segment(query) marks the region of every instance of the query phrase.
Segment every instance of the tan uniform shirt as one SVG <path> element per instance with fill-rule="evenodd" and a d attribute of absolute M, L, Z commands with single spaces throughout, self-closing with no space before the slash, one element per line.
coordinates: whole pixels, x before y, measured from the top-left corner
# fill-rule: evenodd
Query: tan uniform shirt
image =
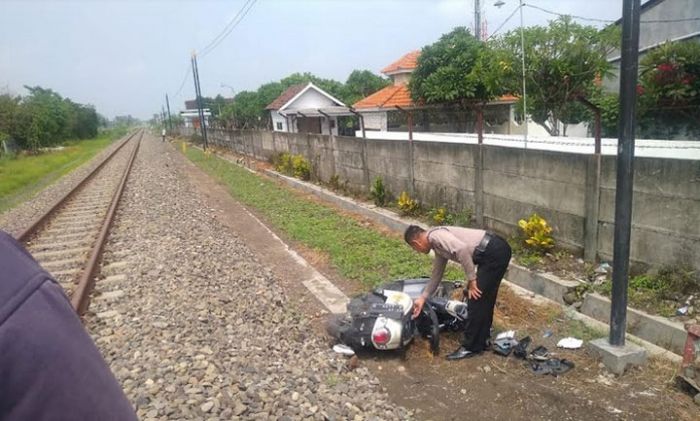
<path fill-rule="evenodd" d="M 457 227 L 446 226 L 442 227 L 436 227 L 428 230 L 428 239 L 435 254 L 432 272 L 430 281 L 423 292 L 423 296 L 427 298 L 434 293 L 442 279 L 445 269 L 448 260 L 452 260 L 460 264 L 464 270 L 466 277 L 466 281 L 476 279 L 476 269 L 473 260 L 473 255 L 475 248 L 479 245 L 485 234 L 485 230 Z"/>

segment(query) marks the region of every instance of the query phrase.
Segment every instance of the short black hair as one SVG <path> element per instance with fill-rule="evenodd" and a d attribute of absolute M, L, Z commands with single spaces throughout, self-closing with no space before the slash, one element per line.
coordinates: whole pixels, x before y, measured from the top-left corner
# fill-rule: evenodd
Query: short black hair
<path fill-rule="evenodd" d="M 420 234 L 424 232 L 425 232 L 425 230 L 419 226 L 415 225 L 409 225 L 409 227 L 405 230 L 404 237 L 405 242 L 410 244 L 410 242 Z"/>

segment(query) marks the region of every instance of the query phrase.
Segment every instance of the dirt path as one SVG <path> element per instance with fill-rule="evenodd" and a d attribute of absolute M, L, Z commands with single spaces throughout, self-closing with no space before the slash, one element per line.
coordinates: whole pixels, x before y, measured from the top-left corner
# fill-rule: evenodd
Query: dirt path
<path fill-rule="evenodd" d="M 431 357 L 426 343 L 414 343 L 404 358 L 395 354 L 368 354 L 360 356 L 361 361 L 377 375 L 395 403 L 416 410 L 418 418 L 438 420 L 464 419 L 474 416 L 484 419 L 535 420 L 595 420 L 628 419 L 641 420 L 700 419 L 700 411 L 689 398 L 669 387 L 673 370 L 654 361 L 648 368 L 636 369 L 619 379 L 609 376 L 585 350 L 562 352 L 557 356 L 571 359 L 577 364 L 574 370 L 558 378 L 535 376 L 522 361 L 487 353 L 477 358 L 449 363 L 442 356 L 457 346 L 457 337 L 447 335 L 443 340 L 441 357 Z M 184 168 L 191 181 L 206 199 L 209 207 L 217 210 L 217 219 L 240 235 L 262 263 L 269 266 L 282 281 L 287 294 L 307 316 L 318 321 L 316 334 L 322 334 L 323 308 L 298 280 L 306 275 L 277 240 L 251 216 L 248 210 L 232 198 L 225 189 L 182 157 Z M 503 290 L 498 303 L 502 323 L 509 326 L 533 332 L 543 331 L 546 326 L 541 318 L 510 314 L 513 309 L 527 307 L 532 316 L 547 309 L 534 308 L 522 299 Z M 287 242 L 348 295 L 360 290 L 360 286 L 339 277 L 321 256 Z M 533 345 L 542 344 L 555 351 L 555 339 L 533 334 Z M 275 233 L 286 241 L 281 233 Z"/>

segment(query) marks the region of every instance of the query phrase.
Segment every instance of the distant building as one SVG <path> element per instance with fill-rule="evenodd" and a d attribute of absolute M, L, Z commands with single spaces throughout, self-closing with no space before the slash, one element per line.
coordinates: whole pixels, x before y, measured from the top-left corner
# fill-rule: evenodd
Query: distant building
<path fill-rule="evenodd" d="M 474 117 L 469 115 L 469 112 L 414 103 L 408 85 L 412 72 L 416 69 L 420 51 L 416 50 L 408 53 L 380 71 L 392 80 L 392 84 L 355 103 L 352 107 L 363 116 L 365 130 L 388 131 L 461 132 L 474 131 Z M 514 106 L 518 99 L 510 94 L 488 103 L 484 110 L 485 124 L 484 133 L 514 134 L 522 132 L 524 126 L 515 123 Z"/>
<path fill-rule="evenodd" d="M 296 133 L 313 133 L 338 135 L 338 117 L 353 115 L 343 103 L 312 83 L 293 85 L 286 90 L 265 108 L 270 111 L 273 130 Z"/>
<path fill-rule="evenodd" d="M 194 128 L 198 129 L 201 127 L 200 123 L 199 108 L 198 110 L 197 100 L 185 100 L 185 111 L 180 111 L 180 115 L 183 119 L 185 128 Z M 210 122 L 211 112 L 209 108 L 203 108 L 205 121 L 208 128 Z"/>
<path fill-rule="evenodd" d="M 640 60 L 646 52 L 669 41 L 688 42 L 700 42 L 700 0 L 648 0 L 640 7 L 640 23 L 639 46 Z M 613 66 L 612 71 L 613 75 L 606 78 L 603 82 L 605 89 L 612 92 L 619 92 L 619 77 L 621 54 L 618 49 L 608 56 L 608 60 Z M 614 23 L 619 26 L 623 23 L 621 19 Z"/>

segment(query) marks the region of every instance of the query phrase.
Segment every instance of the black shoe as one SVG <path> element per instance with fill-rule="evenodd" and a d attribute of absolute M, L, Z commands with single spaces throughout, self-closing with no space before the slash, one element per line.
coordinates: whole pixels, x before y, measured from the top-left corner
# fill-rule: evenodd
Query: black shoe
<path fill-rule="evenodd" d="M 480 354 L 482 352 L 474 352 L 469 350 L 462 346 L 452 353 L 447 355 L 446 358 L 448 360 L 457 360 L 474 357 L 475 356 Z"/>

